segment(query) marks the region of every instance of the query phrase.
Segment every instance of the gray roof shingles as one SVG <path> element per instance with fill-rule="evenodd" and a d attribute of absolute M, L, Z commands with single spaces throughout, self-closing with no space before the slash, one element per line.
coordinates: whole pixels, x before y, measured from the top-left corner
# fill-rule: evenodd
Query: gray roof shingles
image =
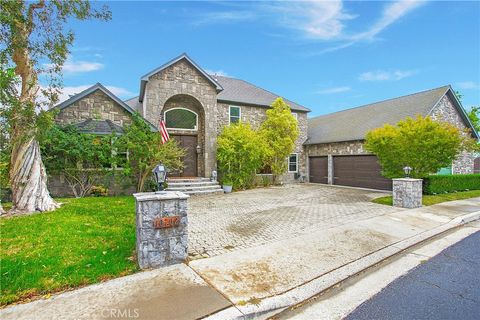
<path fill-rule="evenodd" d="M 444 86 L 438 88 L 383 101 L 378 102 L 317 117 L 308 120 L 308 139 L 306 144 L 316 144 L 346 141 L 363 140 L 366 134 L 369 130 L 381 127 L 386 123 L 394 125 L 399 121 L 407 117 L 414 117 L 418 115 L 426 116 L 438 102 L 449 90 L 451 86 Z"/>
<path fill-rule="evenodd" d="M 79 132 L 85 133 L 98 134 L 110 134 L 114 133 L 119 134 L 123 133 L 123 128 L 120 126 L 114 123 L 110 120 L 95 120 L 90 118 L 76 124 L 75 125 Z"/>
<path fill-rule="evenodd" d="M 272 104 L 274 100 L 280 96 L 243 80 L 223 76 L 211 75 L 224 89 L 218 94 L 217 99 L 219 102 L 234 103 L 259 106 L 268 107 Z M 285 101 L 290 107 L 294 111 L 309 112 L 309 109 L 292 101 L 285 99 Z"/>

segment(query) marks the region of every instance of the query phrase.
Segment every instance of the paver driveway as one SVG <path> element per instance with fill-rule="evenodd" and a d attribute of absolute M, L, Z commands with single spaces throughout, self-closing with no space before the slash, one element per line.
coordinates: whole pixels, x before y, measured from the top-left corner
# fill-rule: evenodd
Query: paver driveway
<path fill-rule="evenodd" d="M 191 197 L 188 202 L 189 208 L 189 254 L 192 259 L 216 255 L 241 248 L 251 247 L 283 239 L 292 238 L 301 234 L 319 230 L 346 223 L 392 212 L 402 210 L 397 208 L 371 203 L 370 199 L 386 195 L 380 192 L 327 186 L 315 184 L 296 184 L 280 187 L 263 188 L 229 194 L 204 197 Z"/>

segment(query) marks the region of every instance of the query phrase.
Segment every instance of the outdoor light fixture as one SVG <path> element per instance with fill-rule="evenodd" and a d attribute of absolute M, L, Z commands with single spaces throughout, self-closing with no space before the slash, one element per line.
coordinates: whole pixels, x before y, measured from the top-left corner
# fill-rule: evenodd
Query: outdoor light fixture
<path fill-rule="evenodd" d="M 405 178 L 409 178 L 410 176 L 410 172 L 411 174 L 412 168 L 409 166 L 405 166 L 403 169 L 405 174 Z"/>
<path fill-rule="evenodd" d="M 212 181 L 216 182 L 217 180 L 217 171 L 213 170 L 211 176 Z"/>
<path fill-rule="evenodd" d="M 197 144 L 196 149 L 197 154 L 200 154 L 201 152 L 201 148 L 199 144 L 198 146 Z"/>
<path fill-rule="evenodd" d="M 163 191 L 164 189 L 164 184 L 166 180 L 167 175 L 167 171 L 166 167 L 162 164 L 158 164 L 152 171 L 155 180 L 158 186 L 158 191 Z"/>

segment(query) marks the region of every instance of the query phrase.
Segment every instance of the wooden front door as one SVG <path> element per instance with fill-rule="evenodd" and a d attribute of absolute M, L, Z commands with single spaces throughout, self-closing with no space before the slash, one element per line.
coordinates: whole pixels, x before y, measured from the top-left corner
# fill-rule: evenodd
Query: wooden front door
<path fill-rule="evenodd" d="M 197 136 L 191 135 L 171 135 L 171 138 L 175 139 L 182 148 L 185 149 L 185 155 L 183 158 L 184 168 L 179 172 L 173 172 L 168 175 L 176 177 L 197 177 L 197 154 L 196 150 L 197 144 Z"/>

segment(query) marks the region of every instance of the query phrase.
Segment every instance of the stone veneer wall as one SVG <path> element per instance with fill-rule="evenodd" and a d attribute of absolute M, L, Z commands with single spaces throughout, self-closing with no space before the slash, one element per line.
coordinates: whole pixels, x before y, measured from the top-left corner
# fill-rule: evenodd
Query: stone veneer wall
<path fill-rule="evenodd" d="M 90 118 L 100 120 L 110 120 L 114 123 L 121 126 L 131 123 L 131 114 L 116 102 L 100 90 L 97 90 L 69 106 L 61 110 L 57 115 L 55 121 L 61 124 L 71 124 L 78 123 Z"/>
<path fill-rule="evenodd" d="M 355 141 L 337 142 L 320 144 L 308 145 L 306 147 L 308 156 L 316 156 L 339 155 L 356 155 L 371 154 L 364 149 L 364 140 L 357 140 Z"/>
<path fill-rule="evenodd" d="M 461 130 L 467 129 L 465 124 L 460 115 L 454 106 L 449 96 L 445 95 L 430 113 L 432 119 L 439 121 L 443 121 L 448 122 L 454 125 Z M 458 155 L 457 159 L 453 161 L 452 166 L 452 173 L 457 174 L 466 174 L 473 173 L 474 163 L 474 156 L 473 152 L 463 152 Z M 463 135 L 467 135 L 470 133 L 464 132 Z"/>
<path fill-rule="evenodd" d="M 303 112 L 291 111 L 297 114 L 300 134 L 296 142 L 294 153 L 298 153 L 298 173 L 306 177 L 306 158 L 303 145 L 307 138 L 307 113 Z M 250 124 L 255 129 L 259 128 L 261 124 L 266 118 L 266 111 L 269 108 L 258 106 L 250 106 L 234 104 L 230 104 L 241 107 L 241 120 Z M 218 111 L 217 116 L 217 134 L 221 134 L 222 128 L 229 125 L 229 104 L 223 103 L 218 103 L 217 106 Z M 280 178 L 281 182 L 288 183 L 295 182 L 294 173 L 287 173 Z"/>
<path fill-rule="evenodd" d="M 199 72 L 188 61 L 181 60 L 156 74 L 152 75 L 146 85 L 143 110 L 142 115 L 153 124 L 157 124 L 161 113 L 167 101 L 172 97 L 179 94 L 190 95 L 200 102 L 203 109 L 205 127 L 204 130 L 205 141 L 204 141 L 202 157 L 205 164 L 205 176 L 209 177 L 216 166 L 216 139 L 217 128 L 216 124 L 217 112 L 217 94 L 216 89 L 210 81 Z"/>

